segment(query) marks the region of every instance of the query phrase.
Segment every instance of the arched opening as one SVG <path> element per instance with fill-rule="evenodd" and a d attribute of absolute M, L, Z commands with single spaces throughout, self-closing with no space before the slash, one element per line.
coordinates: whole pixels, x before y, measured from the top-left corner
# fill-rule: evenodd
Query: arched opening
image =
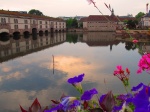
<path fill-rule="evenodd" d="M 14 32 L 13 35 L 13 39 L 16 40 L 20 39 L 21 35 L 20 36 L 20 32 Z"/>
<path fill-rule="evenodd" d="M 61 32 L 61 30 L 58 31 Z"/>
<path fill-rule="evenodd" d="M 27 31 L 26 31 L 24 33 L 23 32 L 24 38 L 29 38 L 30 37 L 30 33 Z"/>
<path fill-rule="evenodd" d="M 3 33 L 0 33 L 0 40 L 3 41 L 8 41 L 10 36 L 9 37 L 9 33 L 5 32 L 1 32 Z"/>
<path fill-rule="evenodd" d="M 37 34 L 37 30 L 38 29 L 34 28 L 32 30 L 32 35 L 35 34 Z"/>
<path fill-rule="evenodd" d="M 41 29 L 39 32 L 39 36 L 43 37 L 41 36 L 43 36 L 43 31 Z"/>

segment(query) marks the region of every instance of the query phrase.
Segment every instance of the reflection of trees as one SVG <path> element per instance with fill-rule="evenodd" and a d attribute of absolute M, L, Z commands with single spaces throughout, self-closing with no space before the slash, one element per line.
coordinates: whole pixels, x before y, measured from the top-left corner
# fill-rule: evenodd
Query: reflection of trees
<path fill-rule="evenodd" d="M 136 48 L 136 44 L 135 44 L 132 42 L 125 42 L 125 46 L 126 50 L 132 50 L 130 49 L 135 50 Z"/>
<path fill-rule="evenodd" d="M 66 33 L 66 41 L 70 43 L 77 43 L 78 38 L 78 34 L 73 33 L 73 34 L 68 33 L 67 35 Z"/>

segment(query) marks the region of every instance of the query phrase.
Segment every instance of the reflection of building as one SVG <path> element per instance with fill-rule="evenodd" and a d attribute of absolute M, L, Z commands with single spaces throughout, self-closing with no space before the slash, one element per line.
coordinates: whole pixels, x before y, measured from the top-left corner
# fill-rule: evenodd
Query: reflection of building
<path fill-rule="evenodd" d="M 150 45 L 148 41 L 146 42 L 140 43 L 138 44 L 139 48 L 138 46 L 139 52 L 140 54 L 149 53 L 150 53 Z"/>
<path fill-rule="evenodd" d="M 95 46 L 93 47 L 98 46 L 109 46 L 110 44 L 110 50 L 112 50 L 112 46 L 115 44 L 116 45 L 120 42 L 118 41 L 117 41 L 115 37 L 115 33 L 111 32 L 87 32 L 89 33 L 84 33 L 83 38 L 83 42 L 87 43 L 89 46 Z"/>
<path fill-rule="evenodd" d="M 66 33 L 57 33 L 53 35 L 53 37 L 48 36 L 44 36 L 40 37 L 39 35 L 36 39 L 34 39 L 31 37 L 30 37 L 27 39 L 26 39 L 22 37 L 20 39 L 16 40 L 15 40 L 12 38 L 10 38 L 10 40 L 4 42 L 0 41 L 0 62 L 11 59 L 11 58 L 15 58 L 16 57 L 21 56 L 34 52 L 41 50 L 45 48 L 51 47 L 62 43 L 66 41 Z"/>

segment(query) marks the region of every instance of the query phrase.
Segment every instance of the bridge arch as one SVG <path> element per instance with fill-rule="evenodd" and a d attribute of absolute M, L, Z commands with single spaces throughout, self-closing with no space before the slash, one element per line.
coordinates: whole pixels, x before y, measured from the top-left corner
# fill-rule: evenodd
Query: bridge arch
<path fill-rule="evenodd" d="M 45 36 L 48 36 L 48 30 L 45 30 Z"/>
<path fill-rule="evenodd" d="M 24 38 L 29 38 L 30 34 L 30 32 L 29 31 L 25 31 L 24 33 L 23 31 Z"/>
<path fill-rule="evenodd" d="M 37 29 L 35 28 L 32 29 L 32 34 L 37 34 Z"/>
<path fill-rule="evenodd" d="M 1 33 L 0 34 L 0 40 L 3 41 L 8 41 L 10 36 L 9 37 L 9 33 L 7 32 L 3 32 Z"/>
<path fill-rule="evenodd" d="M 39 36 L 43 37 L 41 36 L 43 36 L 43 31 L 41 29 L 39 32 Z"/>
<path fill-rule="evenodd" d="M 14 32 L 13 35 L 13 39 L 16 40 L 20 39 L 21 35 L 20 36 L 20 32 L 16 31 L 18 32 Z"/>

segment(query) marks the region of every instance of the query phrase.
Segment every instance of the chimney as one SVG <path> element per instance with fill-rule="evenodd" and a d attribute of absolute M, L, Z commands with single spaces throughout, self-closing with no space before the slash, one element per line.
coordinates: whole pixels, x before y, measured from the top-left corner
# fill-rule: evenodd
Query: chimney
<path fill-rule="evenodd" d="M 147 3 L 146 6 L 146 13 L 148 13 L 148 7 L 149 3 Z"/>

